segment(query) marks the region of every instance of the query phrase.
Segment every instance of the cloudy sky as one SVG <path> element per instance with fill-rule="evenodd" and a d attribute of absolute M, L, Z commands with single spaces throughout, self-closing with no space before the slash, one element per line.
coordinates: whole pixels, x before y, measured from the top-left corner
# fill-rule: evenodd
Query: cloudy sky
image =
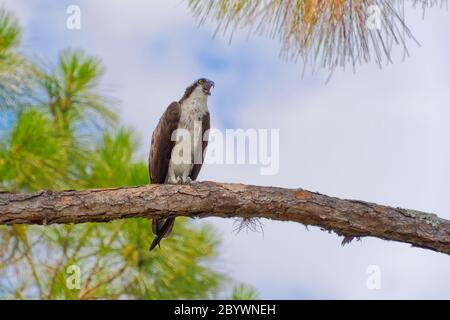
<path fill-rule="evenodd" d="M 199 28 L 182 0 L 84 0 L 59 1 L 45 0 L 0 0 L 17 14 L 26 30 L 22 49 L 29 55 L 45 61 L 55 62 L 58 52 L 67 47 L 79 47 L 102 58 L 108 70 L 101 87 L 108 93 L 121 100 L 121 118 L 123 123 L 136 129 L 142 139 L 142 158 L 146 157 L 152 131 L 160 115 L 171 101 L 178 100 L 186 86 L 201 75 L 215 80 L 217 86 L 209 102 L 213 128 L 233 128 L 280 129 L 280 169 L 277 175 L 262 176 L 258 166 L 214 165 L 205 166 L 200 176 L 200 180 L 208 180 L 304 188 L 338 197 L 357 199 L 437 213 L 442 217 L 450 219 L 450 81 L 450 12 L 436 8 L 428 11 L 422 21 L 422 10 L 407 10 L 407 21 L 422 46 L 409 43 L 410 57 L 380 69 L 373 65 L 359 67 L 356 72 L 338 70 L 327 84 L 327 73 L 301 76 L 303 66 L 282 61 L 278 57 L 280 45 L 275 41 L 238 33 L 230 46 L 227 37 L 213 37 L 215 27 L 210 23 Z M 294 223 L 263 221 L 264 233 L 234 233 L 231 220 L 210 219 L 222 235 L 219 266 L 237 279 L 249 283 L 259 290 L 261 298 L 298 299 L 333 298 L 450 298 L 450 258 L 442 254 L 415 248 L 408 245 L 368 238 L 341 248 L 340 237 Z M 81 30 L 67 30 L 66 25 L 66 9 L 71 3 L 81 7 L 82 21 Z M 367 288 L 368 268 L 374 265 L 381 271 L 381 288 L 373 291 Z"/>

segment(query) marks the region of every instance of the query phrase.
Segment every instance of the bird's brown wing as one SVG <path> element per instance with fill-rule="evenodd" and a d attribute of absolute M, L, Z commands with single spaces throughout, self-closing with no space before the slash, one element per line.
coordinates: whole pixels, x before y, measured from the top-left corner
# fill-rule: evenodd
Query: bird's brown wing
<path fill-rule="evenodd" d="M 202 167 L 202 166 L 206 152 L 206 150 L 208 143 L 208 139 L 202 141 L 202 163 L 198 164 L 194 164 L 191 172 L 190 177 L 192 180 L 196 180 Z M 202 139 L 205 138 L 205 132 L 210 129 L 210 115 L 208 111 L 204 116 L 202 120 Z"/>
<path fill-rule="evenodd" d="M 171 103 L 162 116 L 158 124 L 153 133 L 149 157 L 149 167 L 150 183 L 155 184 L 161 184 L 165 183 L 171 157 L 171 153 L 175 143 L 171 138 L 173 132 L 177 129 L 181 113 L 181 105 L 177 102 Z M 155 235 L 155 237 L 149 249 L 152 250 L 158 245 L 162 238 L 166 237 L 171 232 L 176 218 L 171 217 L 166 219 L 152 219 L 152 230 Z"/>
<path fill-rule="evenodd" d="M 176 141 L 172 141 L 171 138 L 173 131 L 177 129 L 181 113 L 181 105 L 177 102 L 173 102 L 168 107 L 162 116 L 158 124 L 153 133 L 149 157 L 149 167 L 150 183 L 155 184 L 161 184 L 165 183 L 166 177 L 168 171 L 172 150 Z"/>

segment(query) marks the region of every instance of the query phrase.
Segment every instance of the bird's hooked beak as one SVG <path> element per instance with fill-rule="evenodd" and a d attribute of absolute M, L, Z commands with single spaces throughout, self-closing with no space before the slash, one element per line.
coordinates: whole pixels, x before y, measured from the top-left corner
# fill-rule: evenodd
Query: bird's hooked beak
<path fill-rule="evenodd" d="M 215 87 L 215 83 L 214 82 L 210 80 L 206 80 L 202 86 L 203 90 L 203 92 L 207 95 L 211 95 L 211 88 L 213 88 Z"/>

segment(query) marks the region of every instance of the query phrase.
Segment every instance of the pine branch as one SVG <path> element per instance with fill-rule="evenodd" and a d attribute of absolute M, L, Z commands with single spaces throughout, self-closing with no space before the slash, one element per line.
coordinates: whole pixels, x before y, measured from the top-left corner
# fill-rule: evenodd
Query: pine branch
<path fill-rule="evenodd" d="M 45 191 L 28 194 L 0 193 L 0 225 L 29 224 L 63 224 L 93 222 L 105 222 L 117 219 L 144 217 L 149 218 L 175 216 L 186 216 L 194 218 L 219 217 L 265 218 L 282 221 L 289 221 L 321 227 L 322 229 L 332 231 L 344 237 L 345 243 L 355 237 L 371 236 L 386 240 L 393 240 L 444 253 L 450 254 L 450 221 L 442 219 L 435 215 L 412 210 L 390 207 L 362 201 L 340 199 L 300 189 L 293 189 L 207 182 L 202 182 L 189 185 L 153 185 L 138 187 L 55 192 Z"/>

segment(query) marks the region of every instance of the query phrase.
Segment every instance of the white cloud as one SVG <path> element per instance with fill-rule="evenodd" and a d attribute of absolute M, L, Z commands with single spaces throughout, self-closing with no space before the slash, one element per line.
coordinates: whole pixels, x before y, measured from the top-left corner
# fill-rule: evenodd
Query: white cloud
<path fill-rule="evenodd" d="M 450 218 L 450 199 L 445 195 L 450 179 L 449 110 L 450 94 L 448 90 L 450 83 L 448 54 L 450 47 L 448 37 L 424 37 L 438 30 L 448 30 L 448 17 L 434 20 L 430 18 L 422 25 L 416 24 L 422 39 L 423 49 L 412 49 L 410 59 L 379 71 L 374 67 L 364 67 L 355 74 L 337 72 L 329 85 L 319 85 L 312 89 L 302 90 L 303 81 L 291 75 L 289 71 L 270 80 L 270 91 L 264 83 L 256 88 L 254 98 L 247 103 L 235 117 L 237 126 L 275 127 L 281 129 L 281 172 L 275 177 L 261 177 L 255 172 L 237 168 L 228 168 L 224 176 L 210 168 L 213 178 L 291 187 L 303 187 L 341 197 L 361 199 L 438 213 L 442 217 Z M 450 298 L 448 269 L 450 264 L 447 257 L 441 254 L 419 249 L 412 249 L 407 245 L 367 238 L 341 249 L 339 239 L 314 228 L 309 232 L 299 225 L 282 223 L 266 223 L 264 242 L 258 234 L 250 235 L 228 236 L 224 250 L 229 258 L 236 257 L 237 269 L 242 277 L 257 285 L 267 297 L 301 297 L 305 295 L 316 298 Z M 366 288 L 366 267 L 373 264 L 380 265 L 382 273 L 382 290 L 372 292 Z M 223 230 L 230 230 L 230 223 L 224 223 Z"/>
<path fill-rule="evenodd" d="M 0 3 L 2 7 L 13 11 L 17 17 L 21 17 L 22 23 L 27 23 L 30 21 L 32 13 L 34 6 L 34 4 L 27 4 L 23 1 L 7 0 L 1 0 Z"/>

